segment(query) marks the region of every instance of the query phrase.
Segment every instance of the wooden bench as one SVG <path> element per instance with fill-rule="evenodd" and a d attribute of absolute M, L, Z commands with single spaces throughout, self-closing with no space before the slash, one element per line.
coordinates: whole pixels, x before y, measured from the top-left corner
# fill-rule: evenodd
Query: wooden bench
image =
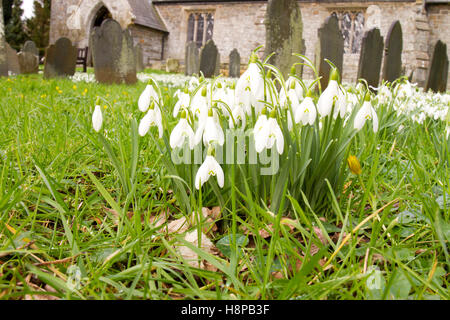
<path fill-rule="evenodd" d="M 84 47 L 86 48 L 78 48 L 77 61 L 77 65 L 79 64 L 83 65 L 83 72 L 87 73 L 87 69 L 88 51 L 88 47 Z"/>

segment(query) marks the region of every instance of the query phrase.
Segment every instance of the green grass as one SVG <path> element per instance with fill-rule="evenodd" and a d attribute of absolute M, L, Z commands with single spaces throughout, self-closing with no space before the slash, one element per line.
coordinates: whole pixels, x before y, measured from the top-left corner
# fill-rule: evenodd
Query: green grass
<path fill-rule="evenodd" d="M 152 219 L 167 212 L 171 221 L 191 214 L 180 209 L 179 202 L 174 195 L 172 182 L 164 168 L 164 159 L 151 136 L 138 137 L 136 126 L 142 116 L 137 107 L 137 100 L 146 84 L 106 86 L 95 84 L 73 83 L 68 80 L 44 80 L 37 75 L 0 80 L 0 299 L 21 299 L 45 295 L 68 299 L 448 299 L 450 174 L 448 152 L 438 152 L 432 131 L 444 129 L 430 121 L 421 126 L 408 121 L 402 134 L 396 134 L 397 125 L 393 128 L 380 128 L 377 141 L 368 130 L 360 132 L 350 150 L 361 160 L 362 176 L 349 175 L 342 194 L 327 193 L 330 206 L 319 212 L 312 211 L 305 199 L 291 197 L 289 190 L 282 191 L 280 203 L 290 204 L 287 211 L 274 216 L 258 199 L 252 198 L 251 185 L 246 185 L 247 192 L 235 194 L 235 212 L 223 211 L 216 230 L 209 230 L 208 235 L 220 251 L 212 254 L 198 248 L 176 233 L 167 234 L 166 224 L 156 227 Z M 194 250 L 211 268 L 193 267 L 185 261 L 176 248 L 184 246 Z M 91 117 L 98 96 L 105 115 L 101 134 L 92 131 Z M 171 114 L 173 89 L 162 89 L 165 96 L 165 114 Z M 204 226 L 195 222 L 192 231 Z M 268 234 L 260 236 L 262 229 Z"/>

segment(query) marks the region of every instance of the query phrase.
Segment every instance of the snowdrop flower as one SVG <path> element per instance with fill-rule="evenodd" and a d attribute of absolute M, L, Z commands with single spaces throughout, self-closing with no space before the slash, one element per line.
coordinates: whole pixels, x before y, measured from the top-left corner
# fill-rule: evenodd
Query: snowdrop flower
<path fill-rule="evenodd" d="M 338 115 L 343 119 L 347 111 L 347 104 L 348 106 L 347 96 L 341 91 L 345 90 L 338 87 L 338 93 L 333 114 L 333 118 L 336 119 Z"/>
<path fill-rule="evenodd" d="M 372 120 L 373 122 L 373 131 L 376 133 L 378 130 L 378 118 L 376 113 L 370 102 L 370 95 L 371 94 L 367 93 L 363 105 L 356 115 L 354 121 L 354 127 L 357 131 L 361 130 L 367 120 Z"/>
<path fill-rule="evenodd" d="M 101 108 L 99 105 L 96 105 L 95 109 L 92 116 L 92 121 L 93 127 L 96 132 L 99 132 L 102 126 L 103 120 L 103 118 Z"/>
<path fill-rule="evenodd" d="M 199 169 L 196 175 L 195 180 L 195 186 L 198 191 L 202 185 L 207 181 L 208 181 L 211 176 L 216 176 L 219 187 L 223 189 L 224 183 L 224 173 L 221 167 L 215 158 L 211 154 L 208 149 L 208 154 L 205 160 Z"/>
<path fill-rule="evenodd" d="M 199 127 L 196 132 L 195 137 L 195 146 L 199 143 L 203 136 L 203 142 L 205 146 L 211 145 L 211 143 L 215 142 L 222 146 L 224 143 L 224 134 L 219 122 L 217 115 L 214 115 L 213 111 L 211 108 L 208 112 L 208 116 L 205 121 L 201 121 Z"/>
<path fill-rule="evenodd" d="M 237 103 L 241 103 L 244 107 L 247 113 L 247 114 L 251 114 L 251 108 L 252 104 L 255 108 L 260 102 L 257 100 L 262 100 L 264 97 L 264 79 L 261 73 L 261 71 L 256 63 L 257 59 L 256 55 L 252 54 L 248 68 L 241 76 L 237 81 L 235 90 L 236 94 Z"/>
<path fill-rule="evenodd" d="M 140 111 L 145 113 L 148 109 L 152 101 L 156 101 L 156 103 L 159 99 L 157 92 L 154 89 L 152 85 L 147 85 L 145 89 L 142 93 L 138 101 L 138 106 Z"/>
<path fill-rule="evenodd" d="M 176 148 L 177 147 L 182 147 L 184 142 L 187 137 L 191 151 L 194 147 L 194 133 L 186 118 L 186 111 L 182 111 L 182 115 L 180 120 L 178 123 L 172 131 L 170 138 L 170 145 L 172 149 Z"/>
<path fill-rule="evenodd" d="M 331 72 L 330 76 L 330 80 L 326 89 L 324 90 L 319 98 L 317 105 L 318 111 L 321 117 L 325 117 L 330 114 L 334 103 L 338 98 L 339 92 L 339 86 L 337 81 L 338 77 L 338 71 L 334 68 Z"/>
<path fill-rule="evenodd" d="M 194 116 L 198 118 L 199 119 L 205 120 L 207 116 L 208 112 L 208 110 L 207 87 L 203 87 L 202 89 L 197 91 L 192 100 L 191 106 L 191 110 Z"/>
<path fill-rule="evenodd" d="M 232 111 L 232 117 L 229 117 L 229 127 L 233 129 L 234 127 L 234 125 L 233 118 L 236 123 L 236 124 L 241 123 L 242 123 L 242 128 L 245 128 L 246 124 L 246 115 L 243 108 L 239 105 L 235 105 L 235 106 Z"/>
<path fill-rule="evenodd" d="M 158 128 L 159 134 L 159 138 L 162 138 L 163 135 L 162 118 L 160 109 L 152 103 L 152 105 L 145 116 L 144 117 L 140 122 L 138 131 L 141 136 L 145 136 L 149 130 L 151 126 L 157 126 Z"/>
<path fill-rule="evenodd" d="M 289 94 L 289 92 L 293 91 L 294 92 L 296 96 L 298 101 L 302 100 L 303 98 L 303 90 L 302 86 L 297 78 L 296 78 L 291 75 L 295 75 L 296 70 L 294 65 L 291 69 L 291 74 L 286 81 L 286 86 L 288 94 L 286 94 L 286 91 L 281 88 L 279 94 L 279 100 L 281 105 L 284 106 L 287 104 L 287 97 L 291 97 L 293 93 Z"/>
<path fill-rule="evenodd" d="M 315 121 L 317 113 L 316 108 L 312 99 L 312 94 L 309 90 L 307 95 L 308 96 L 304 99 L 297 109 L 295 113 L 295 122 L 297 123 L 301 122 L 302 125 L 307 125 L 305 124 L 313 125 Z"/>
<path fill-rule="evenodd" d="M 269 119 L 260 124 L 259 123 L 260 127 L 255 127 L 254 140 L 255 138 L 255 150 L 259 153 L 265 149 L 263 148 L 271 149 L 276 141 L 277 150 L 279 154 L 282 154 L 284 149 L 284 137 L 275 117 L 276 117 L 276 110 L 273 110 L 270 115 Z"/>
<path fill-rule="evenodd" d="M 177 117 L 178 113 L 179 113 L 180 109 L 185 110 L 189 107 L 190 97 L 188 90 L 187 91 L 187 88 L 183 91 L 178 90 L 175 94 L 176 97 L 178 97 L 178 101 L 176 103 L 174 107 L 173 113 L 173 117 Z"/>

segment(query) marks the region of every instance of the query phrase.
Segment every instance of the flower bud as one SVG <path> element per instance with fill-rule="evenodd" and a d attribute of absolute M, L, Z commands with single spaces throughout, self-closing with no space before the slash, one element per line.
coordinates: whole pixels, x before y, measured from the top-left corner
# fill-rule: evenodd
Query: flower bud
<path fill-rule="evenodd" d="M 359 160 L 355 157 L 357 156 L 350 155 L 347 160 L 347 162 L 351 172 L 357 175 L 360 175 L 362 172 L 361 166 Z"/>

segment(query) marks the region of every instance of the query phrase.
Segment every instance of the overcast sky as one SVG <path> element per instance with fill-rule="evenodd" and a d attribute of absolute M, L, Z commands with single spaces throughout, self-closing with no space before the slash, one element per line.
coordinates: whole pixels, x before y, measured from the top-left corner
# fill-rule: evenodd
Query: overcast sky
<path fill-rule="evenodd" d="M 22 17 L 23 19 L 28 18 L 29 18 L 34 15 L 33 5 L 34 1 L 35 0 L 23 0 L 23 3 L 22 8 L 24 11 L 24 16 Z"/>

